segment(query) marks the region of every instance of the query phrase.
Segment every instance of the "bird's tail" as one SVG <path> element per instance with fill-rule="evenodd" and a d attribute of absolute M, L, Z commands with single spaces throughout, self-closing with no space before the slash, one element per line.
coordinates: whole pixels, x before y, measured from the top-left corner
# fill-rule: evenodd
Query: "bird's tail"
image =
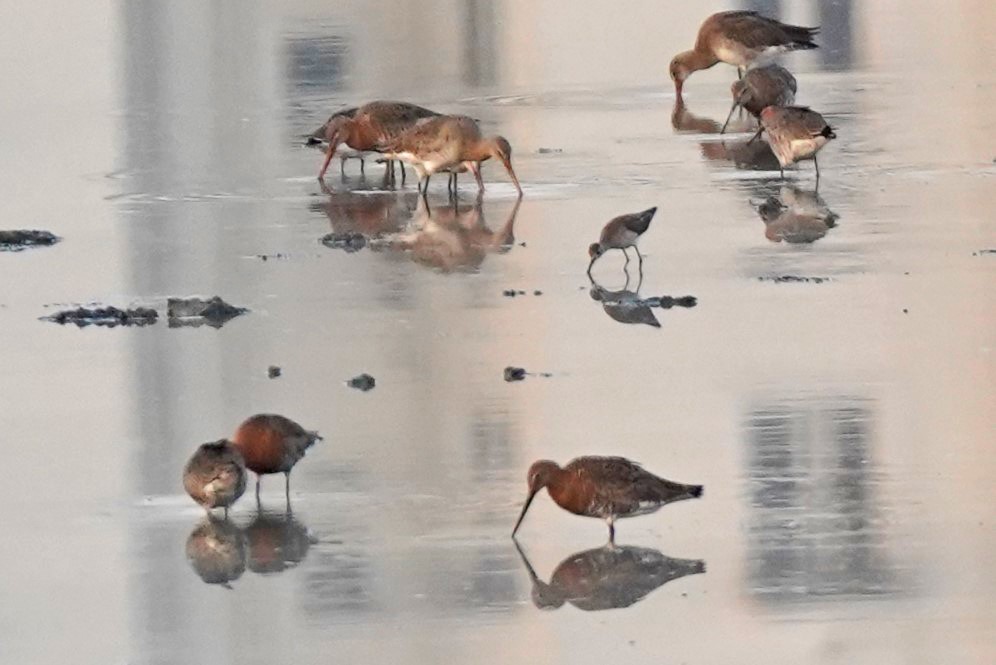
<path fill-rule="evenodd" d="M 792 41 L 791 48 L 795 50 L 808 50 L 818 48 L 818 44 L 813 42 L 813 38 L 820 32 L 820 27 L 809 27 L 786 25 L 783 24 L 783 28 L 786 32 Z"/>

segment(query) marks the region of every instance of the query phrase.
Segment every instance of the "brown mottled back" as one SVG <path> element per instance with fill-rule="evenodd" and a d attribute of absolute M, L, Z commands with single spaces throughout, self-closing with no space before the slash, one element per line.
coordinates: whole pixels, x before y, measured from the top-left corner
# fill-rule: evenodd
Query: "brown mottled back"
<path fill-rule="evenodd" d="M 240 425 L 233 438 L 233 442 L 242 454 L 249 469 L 258 474 L 289 472 L 304 455 L 306 450 L 320 438 L 316 432 L 309 432 L 297 423 L 283 416 L 272 414 L 258 414 L 249 418 Z"/>

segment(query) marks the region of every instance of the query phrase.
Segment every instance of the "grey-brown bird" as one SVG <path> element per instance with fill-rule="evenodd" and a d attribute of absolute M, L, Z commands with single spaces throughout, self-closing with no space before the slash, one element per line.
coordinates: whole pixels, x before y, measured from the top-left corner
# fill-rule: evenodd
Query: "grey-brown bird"
<path fill-rule="evenodd" d="M 670 63 L 669 72 L 674 83 L 677 96 L 681 96 L 684 83 L 693 72 L 709 68 L 720 62 L 738 66 L 738 72 L 753 64 L 761 65 L 780 53 L 800 49 L 813 49 L 819 47 L 812 40 L 819 30 L 818 26 L 813 28 L 790 25 L 759 15 L 756 11 L 723 11 L 712 15 L 702 23 L 693 49 L 676 55 Z"/>
<path fill-rule="evenodd" d="M 704 491 L 702 486 L 677 483 L 659 477 L 645 470 L 638 464 L 622 457 L 585 456 L 574 459 L 562 468 L 553 461 L 541 460 L 532 464 L 527 475 L 529 493 L 512 533 L 513 538 L 521 524 L 534 497 L 544 486 L 557 505 L 573 514 L 605 519 L 609 528 L 609 542 L 614 542 L 614 523 L 616 519 L 653 513 L 666 504 L 682 500 L 700 497 Z"/>
<path fill-rule="evenodd" d="M 437 172 L 458 172 L 463 168 L 471 169 L 477 181 L 480 192 L 485 190 L 480 170 L 482 162 L 493 157 L 502 163 L 521 197 L 522 190 L 511 164 L 512 147 L 503 136 L 483 137 L 477 122 L 470 117 L 459 115 L 449 115 L 431 118 L 412 127 L 389 142 L 385 154 L 411 164 L 419 175 L 420 189 L 426 195 L 430 177 Z"/>
<path fill-rule="evenodd" d="M 238 449 L 244 459 L 247 468 L 257 474 L 256 491 L 257 504 L 259 502 L 260 480 L 263 474 L 281 473 L 285 474 L 285 497 L 289 507 L 289 476 L 294 466 L 314 443 L 323 439 L 317 432 L 305 430 L 301 425 L 286 417 L 274 414 L 257 414 L 244 421 L 238 428 L 233 437 L 234 446 Z"/>
<path fill-rule="evenodd" d="M 353 110 L 349 109 L 333 114 L 325 124 L 311 136 L 327 143 L 326 156 L 318 176 L 319 180 L 323 179 L 328 167 L 339 146 L 343 144 L 357 152 L 383 152 L 384 144 L 422 120 L 438 116 L 437 112 L 410 103 L 393 101 L 373 101 Z"/>
<path fill-rule="evenodd" d="M 642 234 L 649 228 L 650 223 L 656 212 L 657 208 L 653 207 L 638 213 L 626 214 L 613 218 L 603 228 L 598 242 L 590 244 L 588 252 L 591 259 L 588 269 L 588 274 L 591 278 L 591 269 L 597 259 L 610 249 L 619 249 L 623 251 L 628 265 L 630 259 L 627 249 L 632 246 L 637 254 L 641 271 L 643 258 L 637 246 L 637 242 Z"/>
<path fill-rule="evenodd" d="M 755 117 L 759 117 L 763 109 L 769 106 L 789 106 L 794 103 L 797 84 L 795 77 L 785 68 L 775 64 L 762 67 L 750 68 L 741 79 L 734 82 L 731 87 L 733 102 L 729 113 L 720 133 L 724 133 L 736 108 L 742 107 Z"/>
<path fill-rule="evenodd" d="M 222 507 L 227 517 L 229 507 L 244 493 L 246 485 L 246 464 L 238 449 L 225 439 L 217 441 L 200 445 L 184 467 L 183 474 L 184 488 L 191 497 L 209 512 L 216 507 Z"/>
<path fill-rule="evenodd" d="M 761 125 L 752 141 L 763 134 L 765 139 L 778 159 L 782 176 L 784 178 L 784 167 L 799 161 L 813 159 L 816 171 L 816 183 L 818 188 L 820 174 L 816 157 L 817 152 L 836 136 L 832 129 L 823 116 L 807 107 L 792 106 L 786 107 L 769 106 L 760 113 Z"/>

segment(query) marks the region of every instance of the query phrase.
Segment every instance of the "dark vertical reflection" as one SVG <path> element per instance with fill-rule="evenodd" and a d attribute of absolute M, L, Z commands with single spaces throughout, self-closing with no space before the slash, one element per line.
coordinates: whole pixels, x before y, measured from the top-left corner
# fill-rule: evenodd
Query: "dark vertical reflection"
<path fill-rule="evenodd" d="M 293 98 L 299 95 L 326 94 L 341 92 L 349 64 L 349 47 L 347 39 L 332 33 L 312 36 L 289 36 L 285 38 L 286 62 L 286 81 L 289 94 Z"/>
<path fill-rule="evenodd" d="M 851 0 L 838 0 L 834 2 L 818 2 L 821 30 L 819 42 L 821 46 L 818 52 L 823 68 L 834 70 L 849 70 L 853 64 L 853 43 L 852 4 Z"/>
<path fill-rule="evenodd" d="M 462 3 L 464 32 L 464 50 L 462 79 L 465 84 L 478 87 L 491 85 L 496 82 L 496 60 L 495 56 L 496 38 L 496 24 L 495 3 L 490 0 L 466 0 Z"/>
<path fill-rule="evenodd" d="M 872 431 L 875 403 L 858 397 L 844 396 L 809 400 L 771 399 L 754 407 L 748 415 L 746 425 L 750 511 L 748 579 L 750 593 L 770 603 L 811 601 L 819 597 L 850 597 L 891 594 L 899 591 L 876 492 L 882 480 L 874 462 Z"/>

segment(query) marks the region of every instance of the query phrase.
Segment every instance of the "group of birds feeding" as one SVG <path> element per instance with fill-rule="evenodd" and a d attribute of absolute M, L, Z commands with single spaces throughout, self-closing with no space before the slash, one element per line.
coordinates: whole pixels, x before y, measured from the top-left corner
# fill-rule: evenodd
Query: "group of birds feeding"
<path fill-rule="evenodd" d="M 693 49 L 676 55 L 669 66 L 679 101 L 686 81 L 695 72 L 722 62 L 738 66 L 738 79 L 732 86 L 733 105 L 723 131 L 737 106 L 743 108 L 760 120 L 753 140 L 763 135 L 783 168 L 799 160 L 816 160 L 816 153 L 836 135 L 820 114 L 805 107 L 793 106 L 797 83 L 790 72 L 768 61 L 773 55 L 792 50 L 817 48 L 812 39 L 819 29 L 788 25 L 750 11 L 727 11 L 712 15 L 702 23 Z M 449 173 L 448 193 L 455 198 L 457 174 L 469 171 L 475 176 L 480 193 L 485 190 L 480 165 L 491 157 L 503 163 L 521 198 L 522 190 L 511 164 L 512 145 L 502 136 L 484 137 L 475 119 L 460 115 L 444 115 L 409 103 L 377 101 L 335 113 L 309 137 L 309 143 L 325 145 L 325 156 L 318 178 L 322 181 L 334 156 L 339 153 L 341 171 L 347 158 L 363 159 L 376 154 L 386 163 L 386 176 L 393 180 L 397 161 L 404 184 L 406 163 L 414 167 L 419 179 L 419 193 L 426 197 L 432 174 Z M 702 496 L 703 487 L 664 480 L 626 458 L 588 456 L 575 459 L 562 468 L 550 460 L 535 461 L 527 473 L 528 496 L 511 535 L 517 532 L 536 494 L 545 487 L 556 504 L 574 514 L 606 520 L 610 542 L 614 542 L 616 519 L 652 513 L 668 503 Z M 226 511 L 245 492 L 247 469 L 257 473 L 256 497 L 259 502 L 259 476 L 284 472 L 286 497 L 289 506 L 289 475 L 294 466 L 320 437 L 281 415 L 255 415 L 240 425 L 232 440 L 202 444 L 184 468 L 184 486 L 192 498 L 208 510 L 221 507 Z M 629 262 L 628 248 L 633 246 L 642 265 L 643 258 L 635 245 L 654 217 L 656 207 L 638 213 L 620 216 L 606 223 L 598 242 L 589 245 L 590 267 L 609 249 L 621 249 Z"/>

